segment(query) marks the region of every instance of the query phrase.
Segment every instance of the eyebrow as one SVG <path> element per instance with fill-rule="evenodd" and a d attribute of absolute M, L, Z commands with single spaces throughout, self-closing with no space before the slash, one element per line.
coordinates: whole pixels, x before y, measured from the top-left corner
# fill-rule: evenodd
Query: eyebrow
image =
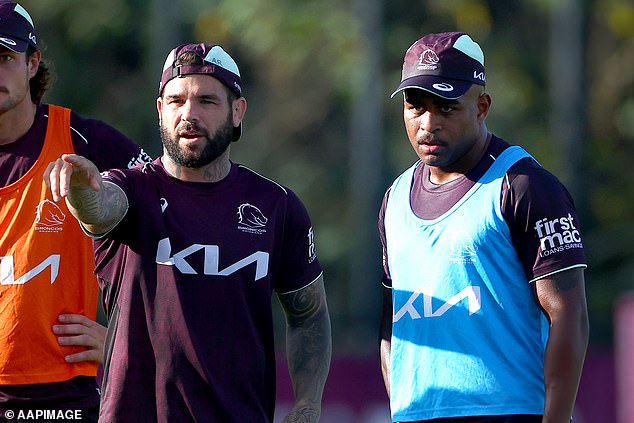
<path fill-rule="evenodd" d="M 210 93 L 208 94 L 204 94 L 194 95 L 193 98 L 200 99 L 206 99 L 219 100 L 223 97 L 215 93 Z M 187 95 L 183 93 L 177 93 L 173 94 L 168 94 L 164 96 L 164 98 L 169 99 L 176 99 L 180 98 L 187 97 Z"/>
<path fill-rule="evenodd" d="M 439 97 L 437 97 L 434 101 L 438 103 L 447 104 L 451 105 L 460 104 L 460 103 L 459 99 L 446 99 Z"/>

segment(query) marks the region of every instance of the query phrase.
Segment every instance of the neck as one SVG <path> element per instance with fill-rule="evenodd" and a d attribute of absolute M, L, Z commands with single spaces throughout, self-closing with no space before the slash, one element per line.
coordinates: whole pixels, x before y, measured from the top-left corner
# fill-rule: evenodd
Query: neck
<path fill-rule="evenodd" d="M 30 96 L 27 100 L 23 101 L 17 106 L 3 112 L 0 112 L 0 145 L 5 145 L 14 142 L 24 135 L 31 127 L 34 121 L 37 108 L 37 105 L 30 101 Z"/>
<path fill-rule="evenodd" d="M 456 162 L 449 166 L 438 167 L 430 166 L 430 181 L 435 184 L 442 184 L 450 182 L 459 178 L 465 175 L 477 165 L 485 153 L 489 145 L 491 139 L 491 135 L 485 128 L 482 134 L 466 154 Z"/>
<path fill-rule="evenodd" d="M 223 154 L 207 165 L 199 168 L 191 168 L 180 165 L 174 162 L 165 152 L 161 158 L 164 167 L 170 175 L 182 181 L 195 182 L 217 182 L 222 180 L 229 174 L 231 167 L 231 163 L 229 157 L 229 147 Z"/>

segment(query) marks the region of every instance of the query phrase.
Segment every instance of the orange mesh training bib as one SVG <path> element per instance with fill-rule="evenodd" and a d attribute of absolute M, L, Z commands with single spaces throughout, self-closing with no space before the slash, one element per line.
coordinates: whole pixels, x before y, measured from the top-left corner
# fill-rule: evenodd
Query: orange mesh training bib
<path fill-rule="evenodd" d="M 43 180 L 43 174 L 48 164 L 66 153 L 74 152 L 70 132 L 70 110 L 49 104 L 49 113 L 46 136 L 43 148 L 34 166 L 19 181 L 0 189 L 0 384 L 31 384 L 63 381 L 79 375 L 95 376 L 97 367 L 96 363 L 66 364 L 64 356 L 82 350 L 77 347 L 61 347 L 52 331 L 52 326 L 57 323 L 58 315 L 64 313 L 79 313 L 95 320 L 98 288 L 94 273 L 94 258 L 91 240 L 82 232 L 78 223 L 68 210 L 64 200 L 55 204 Z"/>

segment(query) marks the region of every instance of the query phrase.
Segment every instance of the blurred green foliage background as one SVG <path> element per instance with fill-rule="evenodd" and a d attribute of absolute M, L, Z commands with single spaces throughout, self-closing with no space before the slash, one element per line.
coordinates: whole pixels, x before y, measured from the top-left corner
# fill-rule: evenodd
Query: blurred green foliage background
<path fill-rule="evenodd" d="M 43 101 L 70 106 L 83 115 L 103 119 L 129 135 L 154 156 L 161 153 L 155 105 L 159 77 L 164 58 L 172 47 L 183 42 L 221 43 L 236 59 L 242 70 L 245 95 L 249 103 L 242 139 L 232 147 L 232 158 L 292 188 L 303 199 L 312 216 L 320 260 L 323 264 L 332 317 L 336 354 L 376 349 L 380 302 L 381 257 L 376 221 L 382 194 L 394 177 L 416 159 L 403 130 L 401 100 L 388 97 L 399 81 L 403 54 L 412 42 L 427 32 L 466 30 L 481 44 L 486 55 L 487 89 L 494 99 L 488 126 L 493 133 L 525 148 L 566 183 L 575 198 L 581 216 L 589 267 L 586 274 L 591 323 L 591 345 L 600 348 L 612 345 L 612 307 L 621 293 L 634 289 L 634 150 L 634 4 L 629 0 L 299 0 L 26 0 L 21 3 L 33 14 L 45 59 L 51 63 L 58 80 Z"/>

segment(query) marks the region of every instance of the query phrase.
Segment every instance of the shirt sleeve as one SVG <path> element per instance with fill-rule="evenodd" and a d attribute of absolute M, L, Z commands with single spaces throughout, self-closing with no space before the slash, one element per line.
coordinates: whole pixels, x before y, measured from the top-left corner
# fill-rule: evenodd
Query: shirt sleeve
<path fill-rule="evenodd" d="M 554 273 L 576 267 L 587 267 L 580 224 L 573 200 L 566 188 L 554 175 L 543 168 L 532 159 L 523 159 L 509 170 L 508 177 L 504 182 L 502 193 L 502 213 L 509 227 L 512 240 L 527 277 L 531 282 Z"/>
<path fill-rule="evenodd" d="M 322 269 L 318 259 L 314 237 L 314 233 L 308 212 L 302 202 L 292 191 L 288 190 L 287 204 L 284 221 L 284 231 L 282 243 L 282 251 L 279 278 L 275 283 L 275 290 L 280 294 L 289 293 L 304 288 L 316 280 L 322 274 Z"/>
<path fill-rule="evenodd" d="M 71 116 L 71 135 L 75 151 L 79 154 L 88 158 L 102 171 L 110 169 L 121 169 L 130 168 L 143 163 L 151 161 L 151 157 L 139 146 L 124 134 L 113 127 L 99 120 L 83 118 L 72 111 Z"/>

